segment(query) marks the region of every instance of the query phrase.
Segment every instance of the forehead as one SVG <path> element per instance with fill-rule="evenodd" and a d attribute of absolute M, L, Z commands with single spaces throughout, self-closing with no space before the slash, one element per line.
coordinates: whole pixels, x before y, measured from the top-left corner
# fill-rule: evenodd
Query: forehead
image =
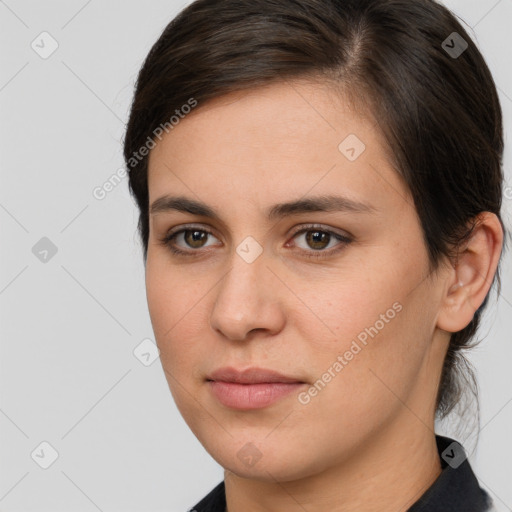
<path fill-rule="evenodd" d="M 295 81 L 274 84 L 252 90 L 240 91 L 200 104 L 157 143 L 150 153 L 148 167 L 148 183 L 151 203 L 164 193 L 171 192 L 196 196 L 221 207 L 228 197 L 244 200 L 249 204 L 264 205 L 312 193 L 326 194 L 337 191 L 356 200 L 373 196 L 380 203 L 402 201 L 407 192 L 392 165 L 388 147 L 371 114 L 363 111 L 325 84 Z"/>

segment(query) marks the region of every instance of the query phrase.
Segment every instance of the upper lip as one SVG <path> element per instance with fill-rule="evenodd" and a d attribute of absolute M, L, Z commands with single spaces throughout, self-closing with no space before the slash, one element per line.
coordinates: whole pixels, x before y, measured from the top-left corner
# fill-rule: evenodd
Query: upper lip
<path fill-rule="evenodd" d="M 304 382 L 299 379 L 292 377 L 288 377 L 273 370 L 257 367 L 250 367 L 243 370 L 239 370 L 233 367 L 223 367 L 214 371 L 207 376 L 207 380 L 230 382 L 246 384 L 265 383 L 277 383 Z"/>

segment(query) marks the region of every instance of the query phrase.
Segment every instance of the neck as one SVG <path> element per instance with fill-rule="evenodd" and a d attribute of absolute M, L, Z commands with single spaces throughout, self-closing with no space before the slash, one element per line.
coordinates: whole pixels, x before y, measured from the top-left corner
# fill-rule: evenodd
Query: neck
<path fill-rule="evenodd" d="M 364 442 L 363 447 L 355 456 L 321 472 L 298 480 L 283 482 L 253 480 L 240 477 L 229 471 L 225 471 L 225 481 L 227 512 L 269 512 L 314 510 L 318 512 L 406 512 L 434 482 L 441 472 L 441 464 L 435 440 L 432 421 L 431 429 L 409 413 L 405 413 L 398 429 L 395 425 Z"/>

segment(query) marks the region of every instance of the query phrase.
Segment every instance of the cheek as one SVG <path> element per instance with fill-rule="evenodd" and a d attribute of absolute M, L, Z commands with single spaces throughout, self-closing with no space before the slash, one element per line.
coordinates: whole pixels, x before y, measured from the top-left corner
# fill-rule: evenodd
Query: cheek
<path fill-rule="evenodd" d="M 316 355 L 312 360 L 318 360 L 321 353 L 330 356 L 350 350 L 353 341 L 357 341 L 362 348 L 369 346 L 371 340 L 382 340 L 390 332 L 403 307 L 400 301 L 402 294 L 400 290 L 400 283 L 391 283 L 380 270 L 373 273 L 367 265 L 364 271 L 359 270 L 333 273 L 329 279 L 304 280 L 298 279 L 293 284 L 294 291 L 300 299 L 295 307 L 290 307 L 289 318 L 290 325 L 300 331 L 302 339 L 306 339 Z"/>
<path fill-rule="evenodd" d="M 390 403 L 400 404 L 399 397 L 404 399 L 418 377 L 418 372 L 428 349 L 428 344 L 431 334 L 428 324 L 429 312 L 425 306 L 428 301 L 427 292 L 422 285 L 419 265 L 415 270 L 410 262 L 389 258 L 387 265 L 366 266 L 366 270 L 345 275 L 313 292 L 305 287 L 297 288 L 305 303 L 314 305 L 313 312 L 301 308 L 303 315 L 294 315 L 292 320 L 305 343 L 299 348 L 308 356 L 304 359 L 311 362 L 311 373 L 318 382 L 318 398 L 311 396 L 311 402 L 323 402 L 343 416 L 343 412 L 351 411 L 351 419 L 376 414 L 389 409 Z"/>
<path fill-rule="evenodd" d="M 194 359 L 190 357 L 192 352 L 197 349 L 197 343 L 191 341 L 196 340 L 194 316 L 201 307 L 200 299 L 206 292 L 202 286 L 198 286 L 182 269 L 173 268 L 148 255 L 146 267 L 146 293 L 149 312 L 153 329 L 164 369 L 174 374 L 178 372 L 185 372 L 185 368 L 193 364 Z"/>
<path fill-rule="evenodd" d="M 287 433 L 290 439 L 299 435 L 301 447 L 314 453 L 322 452 L 319 458 L 326 464 L 342 452 L 346 457 L 375 431 L 382 428 L 403 412 L 404 404 L 414 387 L 425 355 L 421 340 L 415 337 L 417 328 L 406 305 L 402 305 L 402 310 L 394 309 L 387 324 L 376 323 L 373 309 L 370 315 L 358 315 L 357 319 L 351 318 L 340 325 L 340 331 L 347 328 L 347 335 L 328 350 L 327 343 L 315 344 L 316 350 L 311 351 L 308 358 L 315 370 L 311 372 L 316 379 L 306 393 L 298 398 L 288 424 L 290 429 Z M 388 308 L 376 308 L 376 312 L 386 314 Z M 331 442 L 337 438 L 337 445 L 334 451 Z M 320 431 L 323 439 L 317 440 Z M 358 339 L 357 333 L 365 334 Z"/>
<path fill-rule="evenodd" d="M 201 410 L 196 410 L 197 402 L 190 397 L 197 395 L 197 382 L 194 378 L 194 374 L 197 370 L 199 361 L 204 359 L 204 348 L 197 343 L 198 337 L 196 330 L 198 323 L 194 319 L 201 307 L 200 297 L 202 297 L 194 287 L 189 285 L 182 271 L 177 271 L 163 266 L 159 268 L 148 258 L 146 269 L 146 291 L 148 306 L 156 343 L 159 349 L 161 364 L 172 396 L 178 409 L 191 430 L 197 435 L 196 424 L 206 420 L 201 418 Z"/>

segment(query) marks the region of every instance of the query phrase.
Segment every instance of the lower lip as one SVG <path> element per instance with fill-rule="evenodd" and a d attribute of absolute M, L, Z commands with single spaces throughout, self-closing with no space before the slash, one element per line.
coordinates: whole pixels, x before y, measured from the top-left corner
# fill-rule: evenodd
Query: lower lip
<path fill-rule="evenodd" d="M 235 409 L 259 409 L 270 405 L 285 396 L 297 390 L 306 384 L 297 382 L 289 383 L 271 383 L 243 384 L 219 381 L 207 381 L 213 393 L 220 402 L 227 407 Z"/>

